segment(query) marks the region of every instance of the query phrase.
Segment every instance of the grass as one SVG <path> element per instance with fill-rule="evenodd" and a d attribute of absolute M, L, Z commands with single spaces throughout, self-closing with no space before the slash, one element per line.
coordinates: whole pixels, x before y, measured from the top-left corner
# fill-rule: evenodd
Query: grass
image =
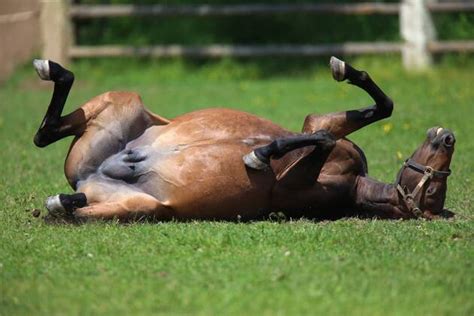
<path fill-rule="evenodd" d="M 474 144 L 472 140 L 473 61 L 467 58 L 460 64 L 443 64 L 428 73 L 407 74 L 400 68 L 398 58 L 360 59 L 351 60 L 356 66 L 369 70 L 372 76 L 396 102 L 396 108 L 392 118 L 366 128 L 350 136 L 366 151 L 371 176 L 387 182 L 392 181 L 403 160 L 421 143 L 427 128 L 437 125 L 452 128 L 457 138 L 446 206 L 458 215 L 453 221 L 390 221 L 350 219 L 331 222 L 298 221 L 241 223 L 204 222 L 121 225 L 113 222 L 80 225 L 52 225 L 31 216 L 31 209 L 41 208 L 45 196 L 69 191 L 61 168 L 70 141 L 62 141 L 45 149 L 35 148 L 31 141 L 51 95 L 51 85 L 39 82 L 30 66 L 21 70 L 0 90 L 0 139 L 3 171 L 0 175 L 0 315 L 55 314 L 322 314 L 406 315 L 470 315 L 474 314 L 473 245 L 473 176 Z M 221 62 L 217 63 L 153 62 L 136 61 L 124 67 L 124 61 L 81 61 L 70 66 L 77 78 L 65 111 L 71 110 L 93 96 L 107 90 L 136 90 L 151 110 L 168 117 L 208 106 L 224 106 L 242 109 L 267 117 L 290 129 L 299 130 L 306 115 L 355 108 L 371 104 L 368 96 L 354 87 L 332 81 L 328 70 L 318 63 L 285 68 L 275 64 Z"/>

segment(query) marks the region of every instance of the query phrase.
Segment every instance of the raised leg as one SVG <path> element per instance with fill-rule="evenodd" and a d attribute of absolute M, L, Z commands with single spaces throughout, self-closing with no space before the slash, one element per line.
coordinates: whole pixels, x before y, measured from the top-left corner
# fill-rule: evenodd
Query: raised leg
<path fill-rule="evenodd" d="M 323 115 L 317 115 L 313 114 L 306 117 L 303 128 L 303 135 L 276 140 L 270 144 L 256 149 L 243 157 L 245 164 L 249 167 L 256 169 L 265 169 L 269 164 L 271 157 L 278 158 L 293 150 L 307 146 L 316 145 L 316 151 L 322 148 L 330 148 L 334 147 L 335 140 L 342 138 L 351 133 L 365 126 L 374 122 L 390 116 L 393 109 L 393 102 L 372 80 L 367 72 L 357 70 L 350 65 L 332 56 L 330 62 L 333 78 L 338 81 L 348 80 L 348 82 L 366 91 L 373 99 L 376 103 L 375 105 L 361 109 Z M 288 161 L 282 169 L 279 177 L 283 177 L 294 165 L 310 154 L 313 150 L 304 150 L 287 159 Z M 315 157 L 320 161 L 319 155 L 311 155 Z"/>
<path fill-rule="evenodd" d="M 54 89 L 52 97 L 46 113 L 40 126 L 34 138 L 34 143 L 39 147 L 44 147 L 64 137 L 75 134 L 74 127 L 61 121 L 61 114 L 70 90 L 74 81 L 74 77 L 73 73 L 65 69 L 58 64 L 48 60 L 40 60 L 36 59 L 33 63 L 38 74 L 41 79 L 54 82 Z"/>
<path fill-rule="evenodd" d="M 322 115 L 317 115 L 313 114 L 306 117 L 303 128 L 303 132 L 308 133 L 313 133 L 318 130 L 325 129 L 331 133 L 338 139 L 343 137 L 359 129 L 376 121 L 389 117 L 393 109 L 393 102 L 372 80 L 367 72 L 357 70 L 350 65 L 332 56 L 330 62 L 333 78 L 338 81 L 342 81 L 346 80 L 350 83 L 362 89 L 368 93 L 376 103 L 375 105 L 360 109 Z"/>
<path fill-rule="evenodd" d="M 151 125 L 161 125 L 169 123 L 169 121 L 146 110 L 140 98 L 136 93 L 128 92 L 107 92 L 92 99 L 68 115 L 61 116 L 62 111 L 75 76 L 69 71 L 53 61 L 45 60 L 35 60 L 34 65 L 41 79 L 54 81 L 54 92 L 48 109 L 41 125 L 34 139 L 35 144 L 40 147 L 46 146 L 64 137 L 73 135 L 77 136 L 71 145 L 65 165 L 65 174 L 73 189 L 79 180 L 87 178 L 107 158 L 123 149 L 127 143 L 140 135 Z"/>
<path fill-rule="evenodd" d="M 329 152 L 335 145 L 335 139 L 333 135 L 324 130 L 321 130 L 311 134 L 304 134 L 278 139 L 268 145 L 257 148 L 243 157 L 244 163 L 249 167 L 256 169 L 263 169 L 269 166 L 271 158 L 279 159 L 289 152 L 303 147 L 312 146 L 316 146 L 310 150 L 313 150 L 323 152 Z"/>

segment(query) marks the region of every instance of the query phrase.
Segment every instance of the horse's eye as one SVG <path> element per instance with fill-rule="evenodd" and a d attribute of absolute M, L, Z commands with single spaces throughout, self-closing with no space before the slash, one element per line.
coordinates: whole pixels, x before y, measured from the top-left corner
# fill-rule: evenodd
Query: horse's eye
<path fill-rule="evenodd" d="M 435 193 L 436 192 L 436 188 L 434 187 L 429 187 L 426 192 L 427 195 L 431 195 Z"/>

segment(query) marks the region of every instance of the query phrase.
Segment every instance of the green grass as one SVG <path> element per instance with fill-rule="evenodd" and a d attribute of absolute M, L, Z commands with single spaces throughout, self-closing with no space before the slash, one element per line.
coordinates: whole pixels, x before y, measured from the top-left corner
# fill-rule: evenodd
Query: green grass
<path fill-rule="evenodd" d="M 473 194 L 474 128 L 472 124 L 474 92 L 472 88 L 474 64 L 470 58 L 463 59 L 463 64 L 444 64 L 427 73 L 405 74 L 396 58 L 360 59 L 350 60 L 360 68 L 365 68 L 395 101 L 396 107 L 393 117 L 350 135 L 366 152 L 371 176 L 387 182 L 392 181 L 403 160 L 422 142 L 427 128 L 437 125 L 451 128 L 455 132 L 457 140 L 446 206 L 458 215 L 455 219 L 447 221 L 389 221 L 352 219 L 319 223 L 303 220 L 283 222 L 227 223 L 205 222 L 119 225 L 115 222 L 74 225 L 52 225 L 31 216 L 31 209 L 41 208 L 45 196 L 70 191 L 61 169 L 70 140 L 64 140 L 45 149 L 36 149 L 31 141 L 51 95 L 51 84 L 39 82 L 31 67 L 20 70 L 0 91 L 0 139 L 3 171 L 0 176 L 0 315 L 61 314 L 277 314 L 446 315 L 472 315 L 474 311 L 474 249 Z M 134 90 L 141 94 L 146 105 L 155 112 L 168 117 L 208 106 L 224 106 L 242 109 L 264 116 L 294 130 L 299 130 L 307 113 L 321 113 L 355 108 L 371 104 L 367 95 L 353 86 L 333 82 L 326 67 L 308 62 L 308 66 L 282 67 L 278 64 L 221 62 L 217 63 L 155 62 L 137 61 L 124 68 L 124 61 L 104 62 L 82 61 L 71 66 L 77 77 L 65 111 L 70 111 L 93 96 L 107 90 Z"/>

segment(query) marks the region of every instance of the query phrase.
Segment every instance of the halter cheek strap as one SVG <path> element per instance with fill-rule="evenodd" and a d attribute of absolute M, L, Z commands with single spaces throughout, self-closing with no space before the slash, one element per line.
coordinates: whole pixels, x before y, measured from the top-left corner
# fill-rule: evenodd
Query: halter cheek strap
<path fill-rule="evenodd" d="M 407 159 L 404 164 L 397 177 L 396 184 L 397 191 L 399 192 L 403 199 L 407 207 L 413 214 L 417 218 L 421 216 L 422 212 L 419 207 L 420 198 L 416 202 L 416 198 L 427 182 L 428 183 L 434 177 L 440 178 L 447 177 L 451 174 L 451 170 L 445 171 L 436 170 L 429 166 L 425 166 L 420 164 L 416 162 L 411 159 Z M 401 181 L 401 176 L 403 172 L 407 167 L 419 173 L 423 173 L 423 176 L 414 189 L 411 193 L 407 188 L 404 188 L 400 185 Z"/>

